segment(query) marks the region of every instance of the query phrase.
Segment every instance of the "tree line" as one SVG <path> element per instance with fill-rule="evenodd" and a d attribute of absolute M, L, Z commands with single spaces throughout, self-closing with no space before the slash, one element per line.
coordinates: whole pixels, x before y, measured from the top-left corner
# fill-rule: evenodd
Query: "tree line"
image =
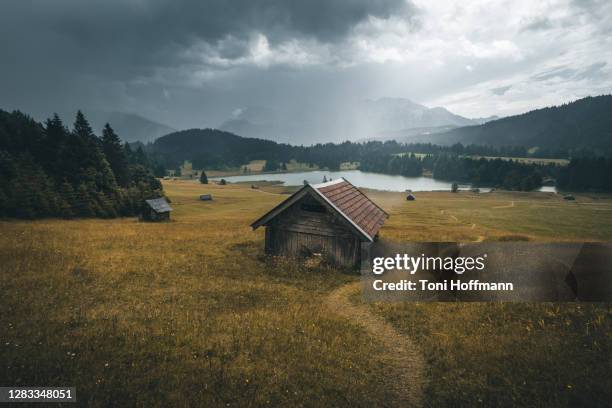
<path fill-rule="evenodd" d="M 343 162 L 360 162 L 360 170 L 408 176 L 419 176 L 425 172 L 430 173 L 436 178 L 452 181 L 471 183 L 478 186 L 491 186 L 515 190 L 528 190 L 538 188 L 545 178 L 558 178 L 558 187 L 567 189 L 612 191 L 601 174 L 609 174 L 607 162 L 597 159 L 601 152 L 585 148 L 571 150 L 550 148 L 530 149 L 520 146 L 495 146 L 457 143 L 449 146 L 442 146 L 429 143 L 402 143 L 395 141 L 369 141 L 358 143 L 353 142 L 317 144 L 309 146 L 294 146 L 261 139 L 245 138 L 230 133 L 212 129 L 194 129 L 166 135 L 146 147 L 147 152 L 168 168 L 174 168 L 185 160 L 192 160 L 195 168 L 206 169 L 238 168 L 253 160 L 266 160 L 265 171 L 283 170 L 291 159 L 313 166 L 330 170 L 339 170 Z M 493 157 L 571 158 L 570 165 L 565 167 L 524 163 L 516 160 L 498 159 Z M 487 156 L 487 158 L 476 158 L 472 156 Z"/>
<path fill-rule="evenodd" d="M 540 187 L 545 176 L 553 176 L 558 169 L 554 165 L 546 166 L 522 163 L 517 161 L 500 159 L 474 159 L 443 151 L 435 153 L 418 156 L 414 154 L 394 155 L 374 155 L 367 158 L 360 165 L 361 170 L 414 177 L 422 175 L 424 171 L 431 173 L 435 179 L 468 183 L 474 186 L 486 186 L 503 188 L 509 190 L 529 191 Z"/>
<path fill-rule="evenodd" d="M 165 172 L 161 167 L 151 161 L 141 146 L 133 150 L 129 144 L 123 144 L 109 123 L 104 127 L 101 137 L 95 135 L 89 123 L 81 111 L 77 113 L 72 129 L 68 129 L 57 114 L 41 123 L 18 111 L 8 112 L 0 110 L 0 216 L 23 218 L 58 217 L 70 218 L 77 217 L 100 217 L 107 218 L 136 215 L 141 209 L 143 200 L 163 195 L 162 185 L 155 177 L 154 172 Z"/>
<path fill-rule="evenodd" d="M 475 159 L 459 156 L 442 154 L 432 158 L 431 163 L 431 168 L 434 178 L 459 182 L 467 182 L 476 187 L 481 186 L 490 186 L 508 190 L 529 191 L 536 189 L 542 186 L 544 176 L 553 176 L 557 169 L 555 165 L 545 165 L 523 163 L 515 160 L 498 159 Z"/>
<path fill-rule="evenodd" d="M 612 192 L 612 158 L 597 156 L 580 156 L 571 159 L 568 165 L 562 166 L 553 163 L 547 164 L 527 163 L 511 159 L 491 158 L 472 158 L 442 150 L 438 152 L 419 156 L 414 154 L 396 155 L 374 154 L 361 161 L 360 169 L 366 171 L 413 176 L 420 176 L 426 171 L 431 173 L 435 179 L 468 183 L 477 186 L 497 187 L 509 190 L 529 191 L 541 187 L 545 179 L 550 178 L 556 180 L 556 185 L 560 190 L 575 191 Z"/>
<path fill-rule="evenodd" d="M 580 157 L 571 160 L 569 164 L 561 169 L 557 181 L 557 185 L 560 189 L 575 191 L 601 191 L 612 192 L 612 158 L 607 157 Z"/>

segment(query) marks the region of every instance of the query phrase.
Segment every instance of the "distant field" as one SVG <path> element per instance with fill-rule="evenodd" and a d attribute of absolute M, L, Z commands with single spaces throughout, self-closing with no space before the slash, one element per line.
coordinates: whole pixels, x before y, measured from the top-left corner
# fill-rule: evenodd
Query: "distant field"
<path fill-rule="evenodd" d="M 242 184 L 220 186 L 173 180 L 163 182 L 174 210 L 171 223 L 142 223 L 133 218 L 110 220 L 84 220 L 0 221 L 0 362 L 0 384 L 10 385 L 76 385 L 81 403 L 98 406 L 279 406 L 376 406 L 394 397 L 380 380 L 388 374 L 378 341 L 354 322 L 325 308 L 324 301 L 330 292 L 359 278 L 323 267 L 308 268 L 292 261 L 266 259 L 263 255 L 263 231 L 251 231 L 249 223 L 286 197 L 284 186 L 259 182 L 257 190 Z M 371 309 L 415 340 L 427 363 L 426 405 L 483 406 L 489 405 L 558 406 L 604 405 L 612 398 L 610 359 L 612 355 L 612 315 L 607 304 L 441 304 L 409 303 L 392 305 L 373 304 Z M 370 196 L 392 214 L 380 233 L 383 240 L 471 241 L 516 238 L 540 241 L 612 239 L 612 199 L 608 196 L 576 195 L 576 202 L 566 202 L 556 195 L 540 193 L 416 193 L 417 201 L 407 202 L 401 193 L 367 191 Z M 198 201 L 201 193 L 212 193 L 213 202 Z"/>
<path fill-rule="evenodd" d="M 360 163 L 358 162 L 344 162 L 340 164 L 340 170 L 355 170 L 359 168 Z"/>
<path fill-rule="evenodd" d="M 522 163 L 530 164 L 534 163 L 535 164 L 547 165 L 548 164 L 555 164 L 563 166 L 569 164 L 569 160 L 565 159 L 555 159 L 539 158 L 517 157 L 491 156 L 466 155 L 462 157 L 470 158 L 476 160 L 483 158 L 489 160 L 499 159 L 508 161 L 511 160 Z M 423 153 L 405 152 L 401 153 L 395 155 L 399 156 L 414 155 L 418 158 L 422 158 L 428 156 L 428 154 Z"/>
<path fill-rule="evenodd" d="M 418 158 L 421 159 L 424 157 L 428 156 L 428 154 L 424 153 L 405 152 L 403 153 L 398 153 L 393 155 L 396 156 L 400 156 L 400 157 L 413 155 Z"/>
<path fill-rule="evenodd" d="M 217 177 L 241 175 L 244 174 L 244 167 L 247 168 L 248 173 L 262 173 L 267 160 L 254 160 L 238 168 L 223 170 L 205 170 L 209 177 Z M 320 168 L 314 164 L 311 168 L 307 163 L 301 163 L 292 159 L 286 163 L 287 170 L 282 172 L 297 172 L 317 170 Z"/>
<path fill-rule="evenodd" d="M 254 160 L 247 164 L 246 166 L 249 171 L 255 172 L 262 171 L 264 166 L 265 166 L 266 161 L 264 160 Z"/>
<path fill-rule="evenodd" d="M 308 171 L 317 170 L 320 168 L 319 167 L 313 164 L 311 168 L 308 164 L 309 163 L 304 163 L 298 162 L 292 159 L 287 164 L 286 162 L 287 170 L 288 171 L 299 172 L 304 171 Z"/>
<path fill-rule="evenodd" d="M 372 191 L 371 196 L 385 205 L 394 207 L 392 215 L 381 231 L 381 237 L 396 240 L 431 241 L 470 241 L 507 239 L 513 235 L 536 241 L 612 241 L 612 195 L 577 195 L 577 200 L 573 202 L 563 200 L 562 196 L 551 193 L 529 192 L 511 192 L 499 191 L 481 194 L 466 192 L 455 194 L 448 192 L 425 192 L 415 193 L 416 200 L 406 204 L 404 194 L 396 193 Z"/>
<path fill-rule="evenodd" d="M 500 159 L 508 161 L 511 160 L 522 163 L 531 164 L 538 164 L 543 165 L 554 164 L 562 166 L 569 164 L 569 159 L 559 159 L 537 158 L 514 157 L 492 156 L 484 156 L 472 155 L 470 156 L 465 156 L 473 159 L 477 159 L 484 158 L 488 160 Z"/>

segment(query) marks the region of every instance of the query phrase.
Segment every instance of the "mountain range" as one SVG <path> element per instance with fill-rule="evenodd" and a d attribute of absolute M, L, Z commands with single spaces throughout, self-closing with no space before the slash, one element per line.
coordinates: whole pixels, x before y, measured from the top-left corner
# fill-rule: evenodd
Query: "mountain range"
<path fill-rule="evenodd" d="M 404 138 L 400 141 L 409 142 L 427 142 L 444 145 L 460 142 L 464 144 L 473 144 L 497 146 L 523 146 L 528 148 L 569 149 L 578 149 L 583 148 L 606 151 L 612 149 L 612 95 L 602 95 L 600 96 L 583 98 L 566 104 L 538 109 L 519 115 L 511 116 L 496 120 L 480 125 L 457 128 L 433 134 Z"/>
<path fill-rule="evenodd" d="M 355 141 L 365 139 L 384 138 L 391 134 L 414 133 L 415 129 L 425 130 L 442 128 L 446 130 L 456 127 L 475 125 L 497 118 L 469 119 L 453 113 L 442 107 L 431 108 L 403 98 L 383 98 L 374 100 L 365 100 L 354 103 L 347 102 L 310 107 L 276 109 L 262 106 L 253 106 L 236 110 L 231 117 L 220 125 L 220 129 L 248 137 L 253 137 L 297 144 L 310 144 L 314 142 L 340 142 L 346 140 Z"/>
<path fill-rule="evenodd" d="M 612 155 L 612 95 L 584 98 L 564 105 L 545 108 L 476 125 L 456 127 L 469 120 L 440 109 L 424 109 L 415 104 L 389 102 L 375 103 L 370 118 L 385 118 L 398 127 L 404 126 L 408 123 L 435 124 L 431 119 L 444 117 L 457 122 L 453 125 L 422 127 L 385 133 L 384 138 L 410 143 L 429 143 L 443 145 L 457 143 L 496 146 L 519 146 L 531 149 L 538 148 L 562 152 L 584 148 Z M 154 153 L 167 158 L 167 162 L 173 165 L 187 159 L 210 164 L 220 165 L 241 164 L 240 160 L 264 158 L 271 155 L 277 158 L 287 157 L 293 147 L 266 139 L 242 137 L 244 132 L 239 136 L 231 132 L 212 129 L 193 129 L 166 135 L 156 140 L 151 147 Z M 414 116 L 402 119 L 401 112 L 413 111 Z M 401 109 L 384 109 L 390 105 Z M 232 163 L 227 162 L 230 157 L 236 158 Z"/>
<path fill-rule="evenodd" d="M 456 143 L 498 146 L 521 146 L 529 148 L 568 149 L 586 148 L 604 150 L 612 149 L 612 94 L 584 98 L 562 105 L 533 110 L 523 114 L 501 118 L 492 117 L 488 118 L 470 119 L 455 114 L 443 108 L 429 108 L 406 99 L 390 98 L 363 101 L 333 112 L 326 109 L 308 110 L 299 115 L 295 111 L 256 107 L 237 110 L 221 127 L 224 137 L 230 135 L 307 145 L 330 142 L 376 140 L 394 140 L 407 143 L 430 143 L 444 145 Z M 171 127 L 135 114 L 118 112 L 88 111 L 87 116 L 96 132 L 100 134 L 104 123 L 109 122 L 124 141 L 152 142 L 164 135 L 172 136 L 178 134 Z M 168 143 L 171 138 L 164 138 L 164 143 Z"/>
<path fill-rule="evenodd" d="M 116 132 L 123 140 L 131 143 L 138 141 L 144 143 L 152 142 L 161 136 L 177 131 L 174 128 L 134 113 L 94 111 L 87 115 L 95 132 L 99 135 L 105 123 L 109 122 Z"/>

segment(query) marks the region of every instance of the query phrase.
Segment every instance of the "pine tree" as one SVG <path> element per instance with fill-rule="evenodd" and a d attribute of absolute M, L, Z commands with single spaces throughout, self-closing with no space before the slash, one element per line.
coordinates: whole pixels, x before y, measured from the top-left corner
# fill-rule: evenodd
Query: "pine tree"
<path fill-rule="evenodd" d="M 91 127 L 80 109 L 77 113 L 72 133 L 80 143 L 80 158 L 81 156 L 78 182 L 95 183 L 94 187 L 108 193 L 117 190 L 117 184 L 113 173 L 100 147 L 100 141 L 94 134 Z"/>
<path fill-rule="evenodd" d="M 103 152 L 112 170 L 118 184 L 123 187 L 127 186 L 129 183 L 129 176 L 127 158 L 126 153 L 117 134 L 114 131 L 111 126 L 107 123 L 103 129 L 102 144 Z"/>
<path fill-rule="evenodd" d="M 208 184 L 208 179 L 206 174 L 204 170 L 202 170 L 200 177 L 200 183 L 203 184 Z"/>
<path fill-rule="evenodd" d="M 47 119 L 45 123 L 45 134 L 46 138 L 44 145 L 46 146 L 45 159 L 42 163 L 49 174 L 55 176 L 59 174 L 61 167 L 61 152 L 67 142 L 69 133 L 68 129 L 64 125 L 59 116 L 55 113 L 52 118 Z"/>
<path fill-rule="evenodd" d="M 149 161 L 142 147 L 142 146 L 139 145 L 135 153 L 134 154 L 135 163 L 138 164 L 148 167 L 149 165 Z"/>

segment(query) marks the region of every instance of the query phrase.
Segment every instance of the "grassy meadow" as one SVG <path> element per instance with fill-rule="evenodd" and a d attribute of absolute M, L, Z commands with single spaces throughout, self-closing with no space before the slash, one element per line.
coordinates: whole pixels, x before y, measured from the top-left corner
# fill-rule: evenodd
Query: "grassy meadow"
<path fill-rule="evenodd" d="M 395 398 L 381 380 L 387 372 L 378 342 L 355 322 L 329 311 L 324 302 L 331 291 L 360 278 L 353 274 L 263 256 L 263 230 L 253 232 L 248 224 L 286 197 L 287 187 L 264 183 L 257 190 L 243 184 L 222 186 L 170 180 L 163 183 L 174 210 L 171 223 L 144 223 L 132 218 L 109 220 L 76 220 L 0 221 L 0 385 L 76 386 L 79 403 L 95 406 L 314 406 L 373 406 Z M 371 309 L 414 340 L 427 361 L 424 403 L 429 406 L 519 405 L 546 406 L 606 405 L 612 398 L 612 315 L 608 304 L 471 304 L 371 304 Z M 576 202 L 567 202 L 550 193 L 416 193 L 417 201 L 406 202 L 403 194 L 368 190 L 368 194 L 392 215 L 381 231 L 381 239 L 442 241 L 515 240 L 612 240 L 612 199 L 608 196 L 577 195 Z M 198 201 L 201 193 L 213 193 L 213 202 Z"/>
<path fill-rule="evenodd" d="M 476 160 L 482 158 L 489 160 L 493 160 L 498 159 L 509 161 L 510 160 L 521 163 L 528 164 L 536 164 L 543 165 L 554 164 L 560 166 L 565 166 L 569 164 L 569 160 L 567 159 L 544 158 L 524 157 L 516 157 L 494 156 L 489 156 L 469 155 L 468 157 Z"/>

